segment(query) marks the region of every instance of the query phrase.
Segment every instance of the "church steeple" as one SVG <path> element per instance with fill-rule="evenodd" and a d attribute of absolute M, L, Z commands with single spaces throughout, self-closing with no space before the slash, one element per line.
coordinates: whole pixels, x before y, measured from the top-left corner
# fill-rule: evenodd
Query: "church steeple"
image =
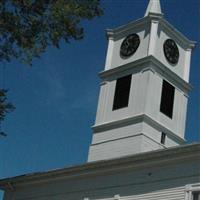
<path fill-rule="evenodd" d="M 160 0 L 149 0 L 149 3 L 145 13 L 145 17 L 149 15 L 151 13 L 158 14 L 162 14 L 161 9 Z"/>
<path fill-rule="evenodd" d="M 192 49 L 195 45 L 195 42 L 189 40 L 164 19 L 159 0 L 150 0 L 144 17 L 140 19 L 117 28 L 107 30 L 108 42 L 108 48 L 105 67 L 104 71 L 100 73 L 101 82 L 99 100 L 97 111 L 96 120 L 93 129 L 93 136 L 88 157 L 88 162 L 99 160 L 110 159 L 153 150 L 167 148 L 185 143 L 184 136 L 188 94 L 191 87 L 189 83 L 190 60 Z"/>

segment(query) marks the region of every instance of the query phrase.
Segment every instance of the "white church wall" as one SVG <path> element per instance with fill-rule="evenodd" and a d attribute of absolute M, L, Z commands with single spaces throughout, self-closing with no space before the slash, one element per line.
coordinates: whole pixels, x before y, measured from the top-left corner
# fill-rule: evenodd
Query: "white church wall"
<path fill-rule="evenodd" d="M 156 74 L 150 70 L 149 70 L 145 73 L 148 73 L 149 77 L 149 80 L 147 86 L 148 86 L 147 90 L 146 99 L 145 111 L 144 112 L 148 115 L 154 119 L 158 120 L 157 117 L 160 111 L 159 109 L 160 109 L 161 94 L 162 90 L 162 79 Z"/>
<path fill-rule="evenodd" d="M 189 62 L 185 62 L 187 51 L 187 50 L 177 37 L 175 37 L 173 33 L 168 31 L 167 29 L 160 24 L 158 27 L 156 46 L 155 52 L 154 56 L 159 60 L 172 71 L 178 75 L 186 81 L 188 81 L 188 78 L 185 78 L 184 74 L 187 73 L 188 69 L 190 66 L 190 60 L 187 61 Z M 164 42 L 168 39 L 171 39 L 169 38 L 173 38 L 177 45 L 179 50 L 179 60 L 177 64 L 175 65 L 170 64 L 166 59 L 164 54 L 163 47 Z M 190 56 L 190 52 L 191 53 L 189 50 L 188 56 Z"/>
<path fill-rule="evenodd" d="M 154 20 L 156 21 L 151 23 L 146 23 L 137 27 L 138 28 L 134 27 L 134 30 L 131 29 L 123 33 L 119 33 L 120 37 L 114 36 L 109 38 L 107 55 L 105 67 L 105 70 L 111 69 L 120 66 L 134 61 L 138 59 L 144 58 L 145 56 L 152 55 L 162 62 L 166 66 L 172 71 L 178 75 L 182 78 L 187 82 L 189 81 L 190 64 L 191 54 L 191 48 L 186 47 L 181 41 L 178 37 L 173 31 L 169 30 L 169 28 L 158 21 Z M 120 47 L 125 37 L 132 33 L 136 33 L 139 35 L 141 42 L 135 54 L 126 59 L 120 58 Z M 163 47 L 164 42 L 169 38 L 173 38 L 178 46 L 179 52 L 179 60 L 177 64 L 173 65 L 168 62 L 165 57 Z"/>
<path fill-rule="evenodd" d="M 153 145 L 156 145 L 156 143 L 160 145 L 158 149 L 165 148 L 167 148 L 179 145 L 180 143 L 181 142 L 171 136 L 167 131 L 163 133 L 167 134 L 166 135 L 165 141 L 164 145 L 161 144 L 161 140 L 162 130 L 161 128 L 155 125 L 155 126 L 150 125 L 147 123 L 143 123 L 143 127 L 142 132 L 149 137 L 153 139 L 154 142 L 155 140 L 155 144 Z"/>
<path fill-rule="evenodd" d="M 145 140 L 144 139 L 142 143 L 146 141 L 147 142 L 152 143 L 148 150 L 155 150 L 154 146 L 159 148 L 157 149 L 163 148 L 163 147 L 160 142 L 161 142 L 161 136 L 162 132 L 161 128 L 147 124 L 147 123 L 142 122 L 135 120 L 137 121 L 131 123 L 131 122 L 119 125 L 114 125 L 109 128 L 103 128 L 99 130 L 94 130 L 95 133 L 93 135 L 92 142 L 93 146 L 95 144 L 99 144 L 99 150 L 103 155 L 103 152 L 106 156 L 106 154 L 105 150 L 101 151 L 101 146 L 100 148 L 101 143 L 118 140 L 124 138 L 130 138 L 131 136 L 135 136 L 139 134 L 140 133 L 142 133 L 151 138 L 151 140 Z M 171 136 L 167 136 L 165 146 L 167 147 L 171 147 L 179 144 L 177 142 L 171 140 L 173 139 L 169 137 Z M 138 152 L 138 150 L 142 151 L 142 148 L 137 149 L 132 147 L 134 143 L 131 145 L 131 149 L 134 151 Z M 111 149 L 113 148 L 113 147 L 110 142 L 109 144 Z M 91 151 L 96 151 L 92 148 L 90 152 L 91 154 Z M 128 146 L 124 146 L 125 150 Z M 144 151 L 147 151 L 145 147 Z M 98 155 L 95 156 L 98 158 Z"/>
<path fill-rule="evenodd" d="M 177 145 L 178 144 L 180 143 L 176 142 L 176 141 L 173 137 L 172 135 L 167 135 L 166 138 L 165 146 L 168 147 L 172 147 Z"/>
<path fill-rule="evenodd" d="M 108 101 L 106 101 L 108 93 L 108 83 L 106 82 L 102 82 L 104 83 L 101 83 L 99 95 L 99 97 L 97 109 L 96 115 L 95 124 L 102 123 L 104 119 L 105 112 L 106 106 L 106 102 Z"/>
<path fill-rule="evenodd" d="M 173 119 L 177 122 L 174 126 L 176 130 L 176 131 L 180 137 L 184 138 L 185 134 L 185 125 L 186 121 L 187 105 L 188 97 L 180 90 L 177 88 L 176 87 L 175 93 L 174 110 Z"/>
<path fill-rule="evenodd" d="M 153 150 L 163 148 L 163 147 L 160 143 L 162 131 L 167 134 L 165 147 L 171 147 L 183 143 L 184 140 L 174 138 L 168 135 L 175 134 L 184 139 L 185 122 L 187 102 L 187 97 L 175 84 L 175 93 L 172 119 L 160 112 L 160 107 L 162 90 L 162 86 L 164 78 L 158 73 L 150 68 L 145 66 L 139 71 L 132 69 L 120 73 L 119 78 L 128 74 L 132 74 L 131 88 L 130 89 L 129 103 L 127 107 L 115 110 L 112 110 L 113 106 L 117 75 L 107 78 L 101 85 L 100 97 L 98 106 L 96 122 L 93 128 L 94 134 L 93 133 L 92 145 L 89 152 L 89 161 L 105 159 L 112 158 L 111 153 L 115 158 L 118 151 L 117 144 L 124 144 L 124 147 L 119 148 L 120 150 L 119 157 L 126 154 L 143 152 L 149 150 Z M 141 145 L 137 145 L 136 146 L 132 136 L 143 133 L 152 139 L 150 140 L 141 140 Z M 144 123 L 143 126 L 139 125 L 139 121 L 137 121 L 138 116 L 142 116 L 144 114 L 154 120 L 154 124 L 148 124 Z M 149 148 L 142 150 L 141 146 L 143 145 L 146 147 L 149 143 Z M 125 144 L 125 140 L 129 142 L 128 149 Z M 124 139 L 127 137 L 132 137 L 132 139 Z M 120 143 L 120 138 L 124 142 Z M 106 149 L 110 153 L 106 154 Z M 136 138 L 136 144 L 138 141 Z"/>
<path fill-rule="evenodd" d="M 103 159 L 107 159 L 119 157 L 127 155 L 159 149 L 173 147 L 184 142 L 177 139 L 172 135 L 166 131 L 165 133 L 166 135 L 165 143 L 161 145 L 161 136 L 163 131 L 162 128 L 154 124 L 143 122 L 143 118 L 138 117 L 129 121 L 117 124 L 111 124 L 109 128 L 109 126 L 105 126 L 95 127 L 93 136 L 92 140 L 92 144 L 90 147 L 88 160 L 89 162 Z M 140 145 L 137 143 L 140 142 Z"/>
<path fill-rule="evenodd" d="M 186 107 L 186 100 L 187 102 L 185 95 L 183 94 L 176 88 L 175 91 L 174 103 L 173 110 L 173 115 L 172 119 L 168 117 L 164 114 L 161 112 L 159 112 L 157 117 L 158 121 L 160 121 L 163 126 L 164 126 L 171 129 L 174 133 L 180 137 L 184 138 L 185 130 L 185 125 Z"/>
<path fill-rule="evenodd" d="M 116 80 L 112 80 L 106 81 L 106 83 L 101 85 L 101 89 L 99 102 L 98 105 L 96 121 L 95 123 L 96 125 L 101 124 L 105 122 L 109 122 L 118 120 L 126 118 L 131 116 L 136 115 L 141 113 L 144 106 L 146 91 L 145 89 L 147 85 L 146 82 L 148 81 L 147 79 L 148 77 L 144 75 L 142 78 L 140 73 L 134 73 L 136 74 L 132 74 L 132 78 L 130 91 L 129 102 L 128 107 L 123 108 L 115 110 L 112 110 L 113 106 L 114 96 L 116 84 Z M 120 77 L 124 76 L 123 72 Z M 128 73 L 131 74 L 131 71 Z"/>
<path fill-rule="evenodd" d="M 145 71 L 141 71 L 140 73 L 134 75 L 135 79 L 133 77 L 132 81 L 133 80 L 132 84 L 132 88 L 135 88 L 135 93 L 130 93 L 130 109 L 132 112 L 132 116 L 134 116 L 138 115 L 142 113 L 144 113 L 146 100 L 147 100 L 147 92 L 149 81 L 149 73 Z"/>
<path fill-rule="evenodd" d="M 92 143 L 95 144 L 95 143 L 99 143 L 111 140 L 114 140 L 125 137 L 125 138 L 128 137 L 135 135 L 142 132 L 143 126 L 144 125 L 140 122 L 141 123 L 137 123 L 126 125 L 128 124 L 122 125 L 117 125 L 111 128 L 107 128 L 107 129 L 95 132 L 93 135 Z"/>
<path fill-rule="evenodd" d="M 107 54 L 106 62 L 105 66 L 105 70 L 111 69 L 119 66 L 122 65 L 132 62 L 136 60 L 144 57 L 147 56 L 148 47 L 149 39 L 149 33 L 150 25 L 146 23 L 141 26 L 141 25 L 138 27 L 136 27 L 132 30 L 133 29 L 128 30 L 125 32 L 120 35 L 122 35 L 121 38 L 117 38 L 116 40 L 113 40 L 113 38 L 109 38 L 109 44 Z M 120 47 L 125 37 L 130 34 L 132 34 L 135 33 L 139 35 L 140 39 L 140 44 L 135 54 L 126 59 L 121 58 L 120 55 Z"/>
<path fill-rule="evenodd" d="M 118 138 L 120 139 L 108 140 L 103 143 L 92 144 L 90 147 L 88 158 L 88 162 L 90 162 L 100 160 L 105 160 L 120 157 L 124 156 L 131 155 L 134 153 L 138 153 L 141 152 L 141 147 L 143 135 L 138 133 L 137 135 L 133 135 L 128 137 Z"/>
<path fill-rule="evenodd" d="M 162 90 L 162 86 L 163 80 L 167 80 L 155 72 L 149 71 L 150 75 L 149 78 L 150 80 L 148 86 L 147 98 L 150 101 L 146 101 L 145 113 L 163 126 L 169 129 L 180 137 L 184 139 L 185 122 L 186 118 L 187 102 L 187 96 L 178 88 L 174 85 L 175 89 L 174 100 L 173 110 L 173 114 L 172 119 L 161 112 L 160 111 L 160 107 Z"/>
<path fill-rule="evenodd" d="M 162 149 L 166 148 L 159 142 L 161 141 L 156 141 L 153 137 L 153 139 L 148 136 L 147 138 L 146 134 L 142 139 L 141 150 L 141 152 L 146 152 L 156 150 Z"/>

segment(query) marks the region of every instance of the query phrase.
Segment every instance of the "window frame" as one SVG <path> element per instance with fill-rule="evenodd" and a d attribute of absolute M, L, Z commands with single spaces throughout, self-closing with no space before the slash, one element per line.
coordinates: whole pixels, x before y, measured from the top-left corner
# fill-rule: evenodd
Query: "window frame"
<path fill-rule="evenodd" d="M 186 189 L 185 200 L 193 200 L 193 194 L 194 192 L 198 192 L 200 195 L 200 183 L 196 183 L 194 184 L 186 185 Z"/>
<path fill-rule="evenodd" d="M 196 191 L 192 192 L 192 199 L 195 200 L 200 200 L 200 191 Z M 199 199 L 195 199 L 194 196 L 194 195 L 197 194 L 197 198 Z"/>
<path fill-rule="evenodd" d="M 123 76 L 116 79 L 116 81 L 114 93 L 112 108 L 112 112 L 113 111 L 128 107 L 129 103 L 131 89 L 132 79 L 132 74 L 128 74 L 128 75 Z M 125 95 L 127 95 L 126 99 L 122 101 L 122 98 L 120 103 L 120 97 L 124 95 L 122 94 L 125 93 L 127 92 L 127 94 Z M 128 83 L 128 85 L 124 84 L 123 86 L 123 78 L 125 83 L 126 80 Z M 125 88 L 128 90 L 121 90 Z M 127 81 L 126 79 L 127 77 Z"/>
<path fill-rule="evenodd" d="M 167 134 L 165 132 L 161 132 L 161 136 L 160 143 L 163 145 L 167 144 L 166 143 Z"/>
<path fill-rule="evenodd" d="M 171 83 L 164 79 L 163 78 L 162 85 L 161 95 L 160 104 L 160 112 L 163 113 L 163 114 L 171 119 L 173 118 L 174 107 L 175 101 L 175 94 L 176 90 L 175 86 L 171 84 Z M 172 98 L 170 103 L 167 101 L 166 100 L 166 96 L 167 97 L 169 98 L 169 94 L 168 96 L 167 93 L 170 89 L 171 93 L 171 98 Z M 171 90 L 172 88 L 172 92 Z M 168 101 L 169 99 L 167 99 Z M 168 102 L 168 106 L 167 104 Z M 171 106 L 170 104 L 171 103 Z"/>

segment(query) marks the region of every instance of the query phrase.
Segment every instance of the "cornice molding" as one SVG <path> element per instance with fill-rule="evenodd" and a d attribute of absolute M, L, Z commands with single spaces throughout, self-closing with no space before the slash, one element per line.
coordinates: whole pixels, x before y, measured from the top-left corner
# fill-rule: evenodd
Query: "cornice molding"
<path fill-rule="evenodd" d="M 106 29 L 106 33 L 108 38 L 113 39 L 115 39 L 122 36 L 123 34 L 132 29 L 134 29 L 138 27 L 140 27 L 149 22 L 147 19 L 147 17 L 143 18 L 141 18 L 135 21 L 132 21 L 128 23 L 125 25 L 123 25 L 113 29 Z"/>
<path fill-rule="evenodd" d="M 184 139 L 184 138 L 179 137 L 177 133 L 175 133 L 169 129 L 167 128 L 162 124 L 149 116 L 145 114 L 141 114 L 133 117 L 128 117 L 121 120 L 107 122 L 107 123 L 96 125 L 92 127 L 93 131 L 93 134 L 97 134 L 105 130 L 108 130 L 120 127 L 126 125 L 124 126 L 130 125 L 136 123 L 138 123 L 145 122 L 151 126 L 156 127 L 157 130 L 164 130 L 165 133 L 176 141 L 180 144 L 182 144 L 186 142 Z"/>

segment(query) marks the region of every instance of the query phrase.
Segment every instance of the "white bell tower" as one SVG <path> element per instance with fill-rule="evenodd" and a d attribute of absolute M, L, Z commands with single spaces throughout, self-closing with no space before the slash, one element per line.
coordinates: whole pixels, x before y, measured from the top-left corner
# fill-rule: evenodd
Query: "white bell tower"
<path fill-rule="evenodd" d="M 191 88 L 189 83 L 190 60 L 192 49 L 196 43 L 189 40 L 164 19 L 162 14 L 159 0 L 150 0 L 144 17 L 138 20 L 117 28 L 107 30 L 108 42 L 108 48 L 106 62 L 104 71 L 100 73 L 101 85 L 96 120 L 93 129 L 93 136 L 89 151 L 88 162 L 99 160 L 110 159 L 153 150 L 166 148 L 182 144 L 185 142 L 184 138 L 188 93 Z"/>

